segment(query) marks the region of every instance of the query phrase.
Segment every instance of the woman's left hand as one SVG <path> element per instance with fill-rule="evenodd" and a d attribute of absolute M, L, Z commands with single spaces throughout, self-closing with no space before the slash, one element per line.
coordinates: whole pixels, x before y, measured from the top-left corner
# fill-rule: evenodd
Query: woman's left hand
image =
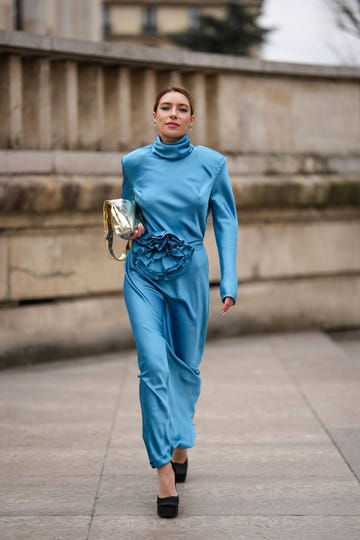
<path fill-rule="evenodd" d="M 235 303 L 233 298 L 231 297 L 225 297 L 223 304 L 223 307 L 221 313 L 224 315 L 234 304 Z"/>
<path fill-rule="evenodd" d="M 132 234 L 122 236 L 126 239 L 131 240 L 135 240 L 144 234 L 145 230 L 143 224 L 139 224 L 136 228 Z"/>

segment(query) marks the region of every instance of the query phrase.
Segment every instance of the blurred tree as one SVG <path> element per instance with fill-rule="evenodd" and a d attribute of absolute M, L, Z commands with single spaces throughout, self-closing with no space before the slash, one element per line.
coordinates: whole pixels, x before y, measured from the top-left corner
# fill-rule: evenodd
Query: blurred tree
<path fill-rule="evenodd" d="M 234 2 L 226 3 L 226 17 L 223 19 L 205 15 L 200 15 L 198 28 L 191 29 L 185 32 L 170 34 L 168 37 L 173 43 L 192 50 L 213 53 L 227 54 L 249 56 L 252 54 L 254 46 L 259 45 L 265 41 L 267 34 L 272 30 L 260 27 L 257 22 L 258 13 L 256 14 L 251 13 L 247 8 Z"/>
<path fill-rule="evenodd" d="M 329 5 L 331 6 L 335 14 L 336 20 L 338 25 L 342 30 L 351 34 L 356 37 L 360 38 L 360 0 L 328 0 Z"/>

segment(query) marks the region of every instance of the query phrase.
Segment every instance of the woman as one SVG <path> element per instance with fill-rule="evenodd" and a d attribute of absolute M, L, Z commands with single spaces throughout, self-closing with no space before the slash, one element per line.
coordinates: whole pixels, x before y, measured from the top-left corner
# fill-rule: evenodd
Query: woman
<path fill-rule="evenodd" d="M 208 319 L 209 294 L 208 261 L 203 242 L 208 214 L 211 209 L 221 268 L 220 290 L 223 315 L 235 303 L 237 295 L 236 256 L 238 227 L 236 210 L 224 156 L 206 147 L 192 145 L 187 133 L 193 126 L 195 119 L 191 97 L 184 88 L 172 87 L 160 92 L 155 101 L 153 112 L 153 120 L 159 134 L 153 144 L 135 150 L 123 158 L 123 198 L 134 199 L 143 213 L 145 228 L 140 224 L 129 238 L 134 240 L 125 264 L 124 296 L 137 348 L 140 384 L 139 388 L 143 425 L 143 437 L 151 466 L 157 469 L 159 484 L 157 507 L 159 517 L 175 517 L 178 512 L 179 499 L 176 489 L 176 482 L 185 482 L 188 462 L 186 450 L 194 445 L 195 437 L 193 418 L 200 389 L 199 367 L 205 344 Z"/>

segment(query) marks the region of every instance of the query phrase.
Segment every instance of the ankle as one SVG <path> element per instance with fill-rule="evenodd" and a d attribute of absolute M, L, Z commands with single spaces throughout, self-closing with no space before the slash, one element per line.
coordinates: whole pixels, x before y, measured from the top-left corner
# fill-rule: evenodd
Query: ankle
<path fill-rule="evenodd" d="M 158 468 L 157 467 L 157 471 L 159 479 L 165 479 L 171 477 L 172 477 L 173 473 L 172 469 L 171 462 L 168 462 L 168 463 Z"/>
<path fill-rule="evenodd" d="M 187 449 L 181 449 L 179 448 L 174 450 L 172 460 L 175 463 L 180 463 L 180 464 L 184 463 L 187 459 Z"/>
<path fill-rule="evenodd" d="M 164 466 L 157 469 L 159 484 L 159 497 L 162 498 L 172 496 L 176 496 L 177 494 L 175 482 L 175 475 L 170 462 Z"/>

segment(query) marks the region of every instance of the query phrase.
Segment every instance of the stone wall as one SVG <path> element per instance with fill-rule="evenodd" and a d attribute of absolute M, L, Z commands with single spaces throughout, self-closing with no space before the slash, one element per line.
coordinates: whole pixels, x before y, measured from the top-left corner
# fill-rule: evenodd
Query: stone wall
<path fill-rule="evenodd" d="M 119 195 L 121 187 L 120 157 L 124 152 L 151 141 L 155 135 L 151 115 L 153 99 L 160 88 L 170 84 L 183 84 L 193 92 L 198 120 L 192 136 L 193 142 L 213 146 L 227 155 L 239 216 L 239 247 L 238 254 L 239 302 L 226 317 L 219 317 L 219 267 L 210 223 L 206 241 L 209 254 L 212 301 L 209 335 L 231 335 L 245 332 L 281 330 L 314 326 L 327 329 L 355 327 L 360 325 L 360 173 L 360 69 L 280 64 L 237 58 L 105 43 L 92 43 L 0 31 L 0 296 L 1 360 L 3 365 L 115 349 L 133 344 L 121 295 L 122 266 L 106 257 L 102 227 L 102 201 Z"/>

